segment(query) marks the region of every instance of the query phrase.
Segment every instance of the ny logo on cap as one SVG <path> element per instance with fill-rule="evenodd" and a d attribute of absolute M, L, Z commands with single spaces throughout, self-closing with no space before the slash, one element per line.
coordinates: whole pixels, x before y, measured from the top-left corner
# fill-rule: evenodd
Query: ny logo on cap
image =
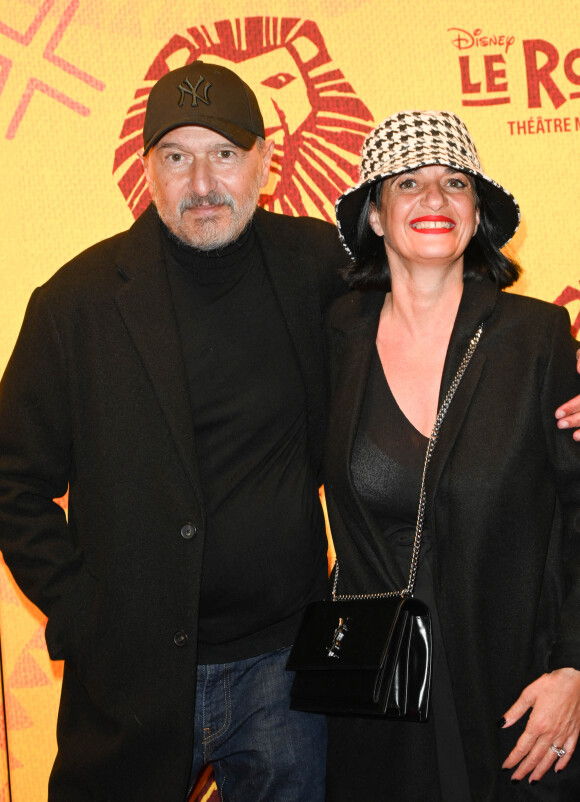
<path fill-rule="evenodd" d="M 212 85 L 208 80 L 206 82 L 204 77 L 200 76 L 196 85 L 195 89 L 187 77 L 178 87 L 181 93 L 178 104 L 181 108 L 185 100 L 185 95 L 191 95 L 191 107 L 198 107 L 198 100 L 208 105 L 211 103 L 208 97 L 209 90 Z M 205 81 L 205 85 L 202 89 L 203 95 L 198 94 L 198 90 Z"/>

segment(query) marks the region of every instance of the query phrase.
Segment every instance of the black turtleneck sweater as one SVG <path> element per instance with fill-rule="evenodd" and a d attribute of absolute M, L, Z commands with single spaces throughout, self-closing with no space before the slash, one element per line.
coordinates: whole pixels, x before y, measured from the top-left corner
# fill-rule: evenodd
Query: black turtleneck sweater
<path fill-rule="evenodd" d="M 237 241 L 218 251 L 202 252 L 175 241 L 166 231 L 165 240 L 169 278 L 177 317 L 189 387 L 195 434 L 196 457 L 200 472 L 207 522 L 200 606 L 199 663 L 213 663 L 244 659 L 291 644 L 305 604 L 323 595 L 326 578 L 326 554 L 323 522 L 316 483 L 308 452 L 305 389 L 292 344 L 252 226 Z"/>

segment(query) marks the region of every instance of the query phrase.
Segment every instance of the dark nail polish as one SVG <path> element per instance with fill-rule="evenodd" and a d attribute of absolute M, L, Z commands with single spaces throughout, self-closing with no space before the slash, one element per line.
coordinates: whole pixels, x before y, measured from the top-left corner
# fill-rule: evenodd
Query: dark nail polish
<path fill-rule="evenodd" d="M 506 720 L 505 717 L 502 716 L 496 723 L 498 727 L 502 727 L 506 724 Z"/>
<path fill-rule="evenodd" d="M 530 785 L 534 785 L 538 783 L 538 781 L 536 780 L 531 780 L 530 783 Z"/>
<path fill-rule="evenodd" d="M 507 772 L 512 771 L 512 769 L 505 767 L 501 768 L 502 772 Z"/>
<path fill-rule="evenodd" d="M 517 784 L 521 781 L 518 779 L 511 779 L 511 783 L 513 784 Z"/>

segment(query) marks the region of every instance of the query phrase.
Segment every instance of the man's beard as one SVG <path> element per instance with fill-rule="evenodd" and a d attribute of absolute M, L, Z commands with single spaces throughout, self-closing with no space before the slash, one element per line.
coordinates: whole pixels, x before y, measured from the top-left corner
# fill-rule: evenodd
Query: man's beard
<path fill-rule="evenodd" d="M 240 201 L 236 201 L 230 194 L 211 191 L 204 196 L 193 193 L 181 199 L 175 210 L 170 209 L 161 202 L 155 186 L 151 186 L 152 199 L 162 220 L 177 239 L 200 250 L 207 251 L 222 248 L 237 239 L 250 223 L 258 203 L 260 188 L 259 180 Z M 191 215 L 189 221 L 186 216 L 188 209 L 201 208 L 205 206 L 216 206 L 220 207 L 216 215 L 195 218 Z M 229 209 L 224 216 L 224 209 Z"/>

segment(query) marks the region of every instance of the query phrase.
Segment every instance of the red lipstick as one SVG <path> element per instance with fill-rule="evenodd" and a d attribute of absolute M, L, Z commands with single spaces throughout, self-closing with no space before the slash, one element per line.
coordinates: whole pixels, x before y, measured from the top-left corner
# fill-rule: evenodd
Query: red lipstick
<path fill-rule="evenodd" d="M 415 232 L 423 234 L 443 234 L 448 233 L 454 229 L 456 225 L 455 221 L 445 216 L 439 215 L 425 215 L 410 221 L 410 226 Z"/>

